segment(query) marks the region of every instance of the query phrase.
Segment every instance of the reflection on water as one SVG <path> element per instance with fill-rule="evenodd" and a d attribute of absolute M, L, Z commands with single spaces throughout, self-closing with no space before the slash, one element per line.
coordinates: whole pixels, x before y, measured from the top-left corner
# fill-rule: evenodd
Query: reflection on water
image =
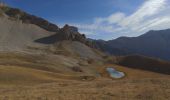
<path fill-rule="evenodd" d="M 115 78 L 121 78 L 125 76 L 126 75 L 122 72 L 120 72 L 116 70 L 113 68 L 108 68 L 106 69 L 107 71 L 110 75 L 110 77 Z"/>

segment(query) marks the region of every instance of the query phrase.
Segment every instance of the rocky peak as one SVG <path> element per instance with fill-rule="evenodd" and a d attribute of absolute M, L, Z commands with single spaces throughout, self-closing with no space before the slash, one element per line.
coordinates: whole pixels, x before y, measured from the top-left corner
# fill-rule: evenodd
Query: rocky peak
<path fill-rule="evenodd" d="M 78 32 L 78 28 L 74 26 L 69 26 L 67 23 L 63 28 L 63 29 L 71 32 L 76 32 L 74 33 Z"/>
<path fill-rule="evenodd" d="M 70 26 L 66 24 L 63 28 L 61 28 L 57 34 L 57 36 L 59 39 L 60 40 L 65 40 L 78 41 L 87 45 L 91 47 L 93 47 L 93 43 L 86 38 L 85 34 L 82 34 L 78 32 L 78 28 L 73 26 Z"/>
<path fill-rule="evenodd" d="M 2 6 L 4 7 L 1 7 L 2 12 L 6 14 L 4 15 L 7 15 L 10 19 L 15 20 L 20 20 L 24 23 L 33 24 L 38 26 L 48 31 L 52 32 L 56 32 L 56 35 L 53 35 L 56 37 L 56 41 L 68 40 L 73 41 L 77 41 L 87 45 L 87 46 L 92 47 L 93 47 L 93 45 L 92 41 L 90 41 L 86 38 L 85 34 L 83 34 L 79 33 L 78 28 L 74 26 L 67 25 L 67 24 L 62 28 L 60 28 L 56 25 L 51 23 L 44 19 L 27 13 L 19 9 L 15 8 L 11 8 L 7 6 Z"/>

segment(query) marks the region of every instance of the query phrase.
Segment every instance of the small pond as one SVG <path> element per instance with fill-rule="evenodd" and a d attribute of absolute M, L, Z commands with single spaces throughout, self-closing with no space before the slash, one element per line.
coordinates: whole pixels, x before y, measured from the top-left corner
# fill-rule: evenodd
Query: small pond
<path fill-rule="evenodd" d="M 122 78 L 126 75 L 125 74 L 124 72 L 117 71 L 116 69 L 112 68 L 108 68 L 106 69 L 107 71 L 110 75 L 110 77 L 115 78 L 117 79 Z"/>

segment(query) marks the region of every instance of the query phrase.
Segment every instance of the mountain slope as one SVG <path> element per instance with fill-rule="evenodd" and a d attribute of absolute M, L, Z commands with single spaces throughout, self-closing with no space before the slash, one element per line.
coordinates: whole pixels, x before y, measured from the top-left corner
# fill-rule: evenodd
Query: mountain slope
<path fill-rule="evenodd" d="M 56 25 L 52 23 L 51 23 L 48 21 L 40 17 L 35 16 L 27 13 L 21 10 L 16 8 L 12 8 L 8 6 L 1 6 L 1 10 L 8 16 L 13 20 L 21 20 L 23 23 L 32 24 L 36 25 L 48 31 L 53 32 L 57 32 L 59 29 L 60 28 Z"/>
<path fill-rule="evenodd" d="M 138 38 L 131 38 L 134 40 L 132 41 L 132 40 L 128 38 L 121 38 L 114 40 L 113 44 L 112 46 L 112 41 L 105 42 L 105 41 L 94 41 L 87 39 L 85 35 L 80 33 L 79 33 L 77 28 L 73 26 L 66 25 L 62 28 L 60 28 L 56 27 L 57 31 L 55 32 L 47 31 L 47 29 L 43 28 L 38 25 L 34 23 L 28 23 L 22 22 L 24 21 L 20 19 L 16 19 L 15 16 L 8 15 L 5 13 L 8 11 L 13 12 L 11 11 L 15 12 L 14 15 L 17 15 L 16 14 L 15 9 L 9 10 L 11 8 L 8 8 L 8 10 L 4 12 L 2 9 L 3 16 L 0 17 L 0 49 L 1 53 L 6 53 L 8 54 L 0 57 L 2 57 L 1 62 L 2 64 L 6 64 L 17 65 L 13 62 L 15 62 L 15 56 L 17 59 L 18 65 L 29 66 L 38 66 L 35 68 L 40 68 L 40 70 L 58 71 L 64 73 L 66 72 L 77 73 L 72 70 L 72 68 L 80 71 L 80 70 L 86 73 L 86 74 L 90 72 L 91 74 L 96 75 L 97 71 L 94 67 L 89 67 L 92 66 L 99 66 L 104 63 L 114 63 L 115 59 L 111 57 L 107 56 L 101 52 L 95 49 L 94 48 L 94 47 L 104 51 L 108 53 L 113 53 L 117 55 L 121 55 L 122 54 L 124 55 L 133 53 L 130 47 L 135 50 L 137 49 L 133 48 L 134 47 L 129 44 L 133 42 L 138 40 Z M 33 61 L 28 60 L 32 58 L 33 57 L 39 58 L 37 65 L 32 64 Z M 151 32 L 151 36 L 147 34 L 148 35 L 140 36 L 141 40 L 152 36 Z M 18 59 L 18 56 L 23 56 L 24 53 L 24 55 L 23 59 L 25 59 L 29 61 L 27 62 L 23 61 L 22 59 Z M 10 57 L 11 61 L 8 61 L 5 57 L 9 55 L 10 53 L 12 57 Z M 25 13 L 19 10 L 18 14 Z M 128 47 L 126 47 L 125 43 L 129 43 Z M 55 59 L 56 60 L 60 61 L 55 63 Z M 51 63 L 45 63 L 47 61 L 46 60 L 50 62 Z M 63 66 L 63 68 L 62 68 L 57 65 Z M 84 66 L 88 67 L 84 69 L 83 66 Z M 45 64 L 42 65 L 42 62 L 44 62 Z M 51 66 L 46 67 L 48 64 Z M 43 56 L 38 56 L 38 55 L 42 55 Z M 31 58 L 27 57 L 31 56 Z M 133 60 L 131 60 L 132 64 Z M 146 67 L 148 66 L 144 66 L 142 67 Z M 139 49 L 142 50 L 143 52 L 143 49 Z"/>
<path fill-rule="evenodd" d="M 64 100 L 68 99 L 71 100 L 80 100 L 80 98 L 83 100 L 94 100 L 94 98 L 98 100 L 115 100 L 119 99 L 134 100 L 139 99 L 144 100 L 148 99 L 153 100 L 157 99 L 162 100 L 169 99 L 170 82 L 169 73 L 169 63 L 162 61 L 140 57 L 114 57 L 106 55 L 98 50 L 93 48 L 95 47 L 93 42 L 88 40 L 84 34 L 80 34 L 77 28 L 72 26 L 67 25 L 62 28 L 55 27 L 51 29 L 44 19 L 39 22 L 39 17 L 26 17 L 26 20 L 21 19 L 20 14 L 23 13 L 29 16 L 31 16 L 19 10 L 19 12 L 13 14 L 14 9 L 7 9 L 7 12 L 0 9 L 0 14 L 3 16 L 0 16 L 0 100 L 57 100 L 55 99 Z M 115 80 L 110 78 L 108 72 L 106 71 L 106 67 L 112 67 L 119 71 L 125 72 L 126 76 L 124 78 Z M 109 48 L 105 48 L 105 42 L 102 41 L 102 48 L 98 47 L 102 50 L 106 50 Z M 113 48 L 118 53 L 123 51 L 121 49 Z M 160 68 L 160 72 L 154 69 Z M 125 66 L 119 66 L 121 65 L 127 65 Z M 118 64 L 113 64 L 116 62 Z"/>
<path fill-rule="evenodd" d="M 97 76 L 97 71 L 95 67 L 100 66 L 104 63 L 104 59 L 102 58 L 105 54 L 91 47 L 93 44 L 86 39 L 85 35 L 79 33 L 77 28 L 72 26 L 66 25 L 62 28 L 58 28 L 55 24 L 55 29 L 52 31 L 50 27 L 42 27 L 47 25 L 42 23 L 40 26 L 41 21 L 43 22 L 46 20 L 34 16 L 34 18 L 29 19 L 26 18 L 29 22 L 25 22 L 25 19 L 23 21 L 22 17 L 17 18 L 18 13 L 20 16 L 23 12 L 25 16 L 32 16 L 22 11 L 8 7 L 7 10 L 1 9 L 0 24 L 0 68 L 2 68 L 3 75 L 16 76 L 15 78 L 23 75 L 25 77 L 20 79 L 29 78 L 31 80 L 37 79 L 32 76 L 32 73 L 37 72 L 36 76 L 41 75 L 46 77 L 54 76 L 57 78 L 65 79 L 82 80 L 85 76 L 85 80 L 92 79 Z M 21 70 L 21 74 L 16 70 L 11 70 L 11 75 L 9 69 L 11 67 L 15 69 Z M 23 74 L 27 69 L 33 71 L 29 73 Z M 34 21 L 38 21 L 41 20 L 40 23 L 34 23 Z M 47 79 L 42 77 L 42 81 Z M 7 79 L 11 77 L 6 76 Z M 1 76 L 0 80 L 3 79 Z M 39 76 L 38 80 L 41 79 Z M 48 73 L 51 73 L 50 76 Z"/>
<path fill-rule="evenodd" d="M 104 51 L 111 53 L 109 54 L 121 55 L 125 55 L 138 54 L 146 56 L 158 58 L 166 60 L 170 60 L 170 29 L 166 29 L 168 30 L 152 31 L 150 31 L 145 34 L 142 35 L 138 37 L 121 37 L 117 39 L 108 41 L 105 41 L 105 45 L 107 49 Z M 118 49 L 119 50 L 118 53 L 114 51 L 116 50 L 114 49 Z"/>
<path fill-rule="evenodd" d="M 170 62 L 167 62 L 162 60 L 158 60 L 151 58 L 143 56 L 137 55 L 133 55 L 129 56 L 117 57 L 117 64 L 120 65 L 125 66 L 130 68 L 143 70 L 155 72 L 159 73 L 166 74 L 170 75 Z"/>
<path fill-rule="evenodd" d="M 38 26 L 31 24 L 26 24 L 21 22 L 20 20 L 16 21 L 9 20 L 9 17 L 0 17 L 0 50 L 2 50 L 9 51 L 7 50 L 13 51 L 26 48 L 29 46 L 40 46 L 42 45 L 37 45 L 37 43 L 33 42 L 33 41 L 42 37 L 49 36 L 51 34 L 55 34 L 51 32 L 50 32 L 38 27 Z"/>

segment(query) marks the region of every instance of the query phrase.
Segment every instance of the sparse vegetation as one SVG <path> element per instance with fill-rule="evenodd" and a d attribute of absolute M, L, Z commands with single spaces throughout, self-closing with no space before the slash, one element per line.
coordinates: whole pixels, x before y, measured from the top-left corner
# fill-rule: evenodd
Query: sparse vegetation
<path fill-rule="evenodd" d="M 151 71 L 159 73 L 166 74 L 170 75 L 170 63 L 168 62 L 157 59 L 155 59 L 143 56 L 137 55 L 131 55 L 133 56 L 118 57 L 118 64 L 123 65 L 121 66 L 126 66 L 132 68 L 144 70 Z"/>
<path fill-rule="evenodd" d="M 169 92 L 170 86 L 169 88 L 170 80 L 168 79 L 160 79 L 162 80 L 156 79 L 146 79 L 140 80 L 141 79 L 134 81 L 133 80 L 119 81 L 114 82 L 109 80 L 107 81 L 98 81 L 85 83 L 83 82 L 63 81 L 57 81 L 56 83 L 52 83 L 40 84 L 29 86 L 10 86 L 2 85 L 0 86 L 1 90 L 0 91 L 0 99 L 3 100 L 54 100 L 112 100 L 116 99 L 121 100 L 168 100 L 170 99 Z M 153 83 L 152 81 L 156 81 L 158 83 Z M 98 86 L 102 86 L 103 87 L 98 87 Z M 105 84 L 104 86 L 102 85 Z"/>
<path fill-rule="evenodd" d="M 3 15 L 3 11 L 2 13 L 0 9 L 0 17 L 4 16 Z"/>
<path fill-rule="evenodd" d="M 6 12 L 10 10 L 10 8 L 6 6 L 2 6 L 4 7 L 1 7 L 1 10 L 4 12 Z"/>
<path fill-rule="evenodd" d="M 71 69 L 76 72 L 83 72 L 83 70 L 79 67 L 72 67 Z"/>
<path fill-rule="evenodd" d="M 5 14 L 3 21 L 2 19 L 0 23 L 3 30 L 1 31 L 0 42 L 0 100 L 170 100 L 170 80 L 169 69 L 170 63 L 158 60 L 142 57 L 118 57 L 108 56 L 98 50 L 93 48 L 94 42 L 86 40 L 85 35 L 81 35 L 76 27 L 66 25 L 65 28 L 60 29 L 55 25 L 41 18 L 25 13 L 18 9 L 6 7 L 2 7 L 2 15 L 4 11 L 8 16 L 8 18 Z M 111 78 L 109 74 L 106 70 L 107 66 L 113 68 L 126 74 L 124 78 L 118 79 Z M 59 40 L 56 31 L 63 32 L 59 34 L 64 34 L 63 38 Z M 8 19 L 16 20 L 16 19 L 24 21 L 20 23 L 22 21 L 12 21 Z"/>
<path fill-rule="evenodd" d="M 106 56 L 103 56 L 104 61 L 105 59 L 105 63 L 115 64 L 117 62 L 116 57 L 112 56 L 109 56 L 105 55 Z"/>
<path fill-rule="evenodd" d="M 93 64 L 95 62 L 94 59 L 89 59 L 87 60 L 88 64 Z"/>

